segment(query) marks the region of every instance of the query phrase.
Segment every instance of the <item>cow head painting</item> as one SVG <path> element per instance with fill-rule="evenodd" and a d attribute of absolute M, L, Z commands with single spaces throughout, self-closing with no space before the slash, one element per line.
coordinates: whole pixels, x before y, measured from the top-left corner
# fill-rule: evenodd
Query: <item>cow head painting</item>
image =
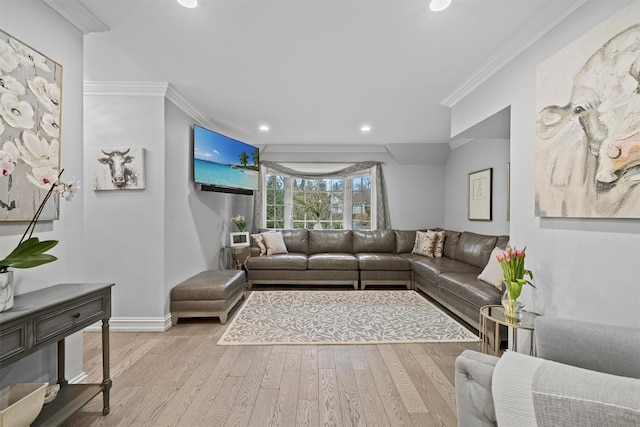
<path fill-rule="evenodd" d="M 142 171 L 142 148 L 128 148 L 126 149 L 105 149 L 99 150 L 99 155 L 96 160 L 97 163 L 105 166 L 96 166 L 94 169 L 93 184 L 94 190 L 118 189 L 139 189 L 144 188 L 144 177 Z"/>
<path fill-rule="evenodd" d="M 536 213 L 543 216 L 606 217 L 640 217 L 640 23 L 617 32 L 594 52 L 573 77 L 571 95 L 566 105 L 547 105 L 540 109 L 537 116 L 537 141 Z M 559 65 L 555 68 L 547 65 L 547 69 L 555 73 L 562 69 Z M 539 74 L 539 86 L 548 83 L 549 77 L 542 81 Z"/>

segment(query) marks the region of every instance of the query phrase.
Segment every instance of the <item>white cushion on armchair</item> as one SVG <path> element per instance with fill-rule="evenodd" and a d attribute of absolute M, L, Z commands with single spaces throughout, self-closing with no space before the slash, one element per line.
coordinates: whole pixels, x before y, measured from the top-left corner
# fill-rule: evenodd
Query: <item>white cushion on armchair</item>
<path fill-rule="evenodd" d="M 578 426 L 584 427 L 589 426 L 598 427 L 607 426 L 626 427 L 636 427 L 640 425 L 640 379 L 619 376 L 598 372 L 513 352 L 506 352 L 500 359 L 494 369 L 492 381 L 492 392 L 498 426 L 541 427 Z"/>

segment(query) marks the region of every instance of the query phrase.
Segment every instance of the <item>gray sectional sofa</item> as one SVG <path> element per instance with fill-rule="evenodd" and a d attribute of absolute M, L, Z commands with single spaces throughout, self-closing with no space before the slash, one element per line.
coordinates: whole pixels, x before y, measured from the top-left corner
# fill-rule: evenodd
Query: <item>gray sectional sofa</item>
<path fill-rule="evenodd" d="M 445 230 L 444 252 L 442 258 L 431 258 L 411 253 L 415 242 L 416 230 L 316 230 L 296 229 L 292 230 L 281 230 L 288 254 L 261 255 L 258 246 L 251 247 L 252 257 L 246 261 L 248 288 L 256 284 L 291 285 L 317 284 L 322 285 L 349 285 L 361 290 L 370 285 L 401 285 L 407 288 L 420 290 L 477 329 L 479 321 L 479 308 L 484 305 L 500 303 L 501 291 L 492 285 L 476 279 L 487 263 L 495 246 L 505 247 L 508 240 L 508 236 L 492 236 Z"/>

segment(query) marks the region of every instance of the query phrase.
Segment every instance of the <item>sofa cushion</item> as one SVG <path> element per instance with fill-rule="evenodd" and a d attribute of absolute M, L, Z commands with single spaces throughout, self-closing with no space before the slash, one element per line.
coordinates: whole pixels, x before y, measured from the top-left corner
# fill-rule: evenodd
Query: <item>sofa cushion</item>
<path fill-rule="evenodd" d="M 360 270 L 383 270 L 406 271 L 411 270 L 411 263 L 405 258 L 396 254 L 390 253 L 391 254 L 375 253 L 359 253 L 355 255 L 358 260 Z"/>
<path fill-rule="evenodd" d="M 269 255 L 249 258 L 246 263 L 248 270 L 307 270 L 307 255 L 299 253 L 289 253 L 287 254 Z"/>
<path fill-rule="evenodd" d="M 497 236 L 491 236 L 478 234 L 464 231 L 461 235 L 457 245 L 455 259 L 481 268 L 484 268 L 494 247 L 496 246 Z"/>
<path fill-rule="evenodd" d="M 381 230 L 352 230 L 353 248 L 353 253 L 396 253 L 396 240 L 394 231 L 390 229 L 385 229 Z"/>
<path fill-rule="evenodd" d="M 449 230 L 443 230 L 439 228 L 436 228 L 437 231 L 445 231 L 445 237 L 443 253 L 444 256 L 453 259 L 457 258 L 455 256 L 457 247 L 461 234 L 460 232 Z"/>
<path fill-rule="evenodd" d="M 415 274 L 421 275 L 430 279 L 435 282 L 438 276 L 439 275 L 445 272 L 455 271 L 475 274 L 476 277 L 481 272 L 480 268 L 455 260 L 444 257 L 440 258 L 436 258 L 420 257 L 420 258 L 412 262 L 412 268 Z"/>
<path fill-rule="evenodd" d="M 308 254 L 325 253 L 353 253 L 352 236 L 351 230 L 309 230 L 309 245 Z"/>
<path fill-rule="evenodd" d="M 308 257 L 307 268 L 311 270 L 358 270 L 358 260 L 353 254 L 343 253 L 320 253 L 318 254 L 313 254 Z"/>
<path fill-rule="evenodd" d="M 302 253 L 308 253 L 308 229 L 281 229 L 276 230 L 272 229 L 261 229 L 259 230 L 261 233 L 270 232 L 274 232 L 279 231 L 282 233 L 284 241 L 286 245 L 289 252 Z"/>
<path fill-rule="evenodd" d="M 497 237 L 496 247 L 503 250 L 503 251 L 507 249 L 506 248 L 509 242 L 510 238 L 508 235 L 501 235 Z"/>
<path fill-rule="evenodd" d="M 500 290 L 492 285 L 477 279 L 477 274 L 471 273 L 447 272 L 438 275 L 438 283 L 441 293 L 448 292 L 465 301 L 467 306 L 470 305 L 474 307 L 474 313 L 479 316 L 479 308 L 485 305 L 499 304 L 502 294 Z"/>
<path fill-rule="evenodd" d="M 396 240 L 396 253 L 411 253 L 413 249 L 415 242 L 416 234 L 416 230 L 395 230 Z"/>

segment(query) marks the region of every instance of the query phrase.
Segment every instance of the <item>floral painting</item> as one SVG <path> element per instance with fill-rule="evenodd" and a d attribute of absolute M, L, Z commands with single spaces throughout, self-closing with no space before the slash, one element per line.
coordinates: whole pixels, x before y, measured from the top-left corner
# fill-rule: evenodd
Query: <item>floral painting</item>
<path fill-rule="evenodd" d="M 60 168 L 61 106 L 62 66 L 9 35 L 0 30 L 0 221 L 14 220 L 19 221 L 31 219 L 53 183 L 57 182 Z M 40 217 L 41 220 L 57 219 L 57 197 L 53 197 L 46 205 Z"/>
<path fill-rule="evenodd" d="M 544 217 L 640 218 L 640 19 L 640 2 L 636 2 L 540 64 L 537 75 L 536 170 L 536 215 Z"/>

